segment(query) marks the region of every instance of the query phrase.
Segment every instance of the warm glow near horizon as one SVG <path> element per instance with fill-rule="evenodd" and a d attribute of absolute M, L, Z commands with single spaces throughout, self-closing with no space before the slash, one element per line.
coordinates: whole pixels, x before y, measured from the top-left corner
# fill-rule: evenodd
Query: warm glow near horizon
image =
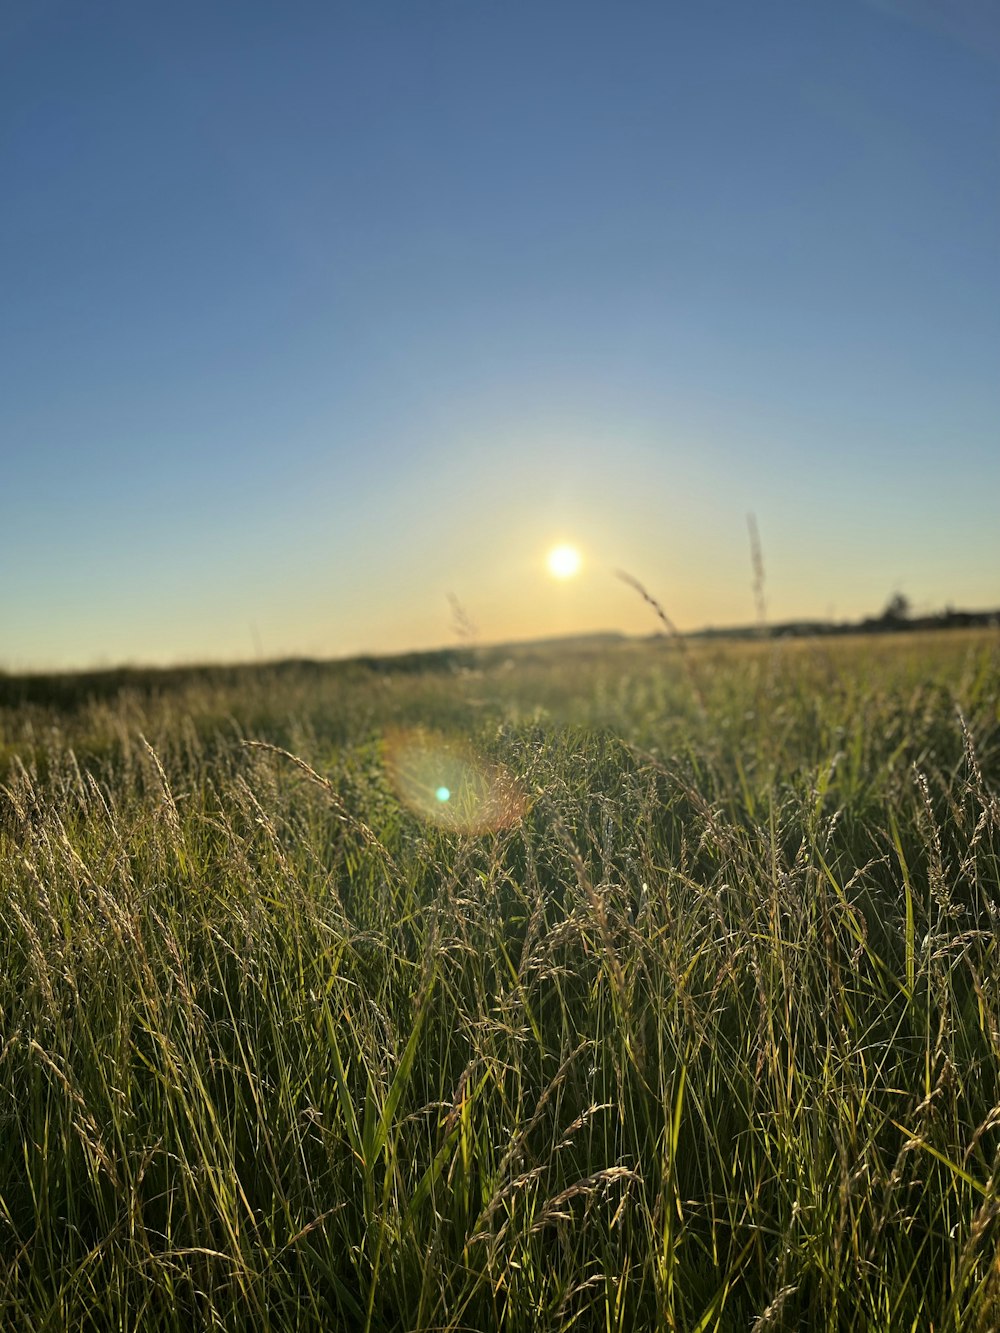
<path fill-rule="evenodd" d="M 557 579 L 564 580 L 571 578 L 579 572 L 582 562 L 580 551 L 575 546 L 568 544 L 560 544 L 553 548 L 547 556 L 547 567 L 551 575 Z"/>
<path fill-rule="evenodd" d="M 3 122 L 0 254 L 18 256 L 3 274 L 0 547 L 12 571 L 0 590 L 0 672 L 384 655 L 609 631 L 648 636 L 660 625 L 654 609 L 613 571 L 627 571 L 681 630 L 782 622 L 876 618 L 896 592 L 927 616 L 944 607 L 1000 609 L 999 383 L 993 350 L 1000 340 L 997 25 L 985 0 L 861 0 L 840 6 L 716 4 L 244 5 L 79 5 L 31 0 L 0 9 Z M 460 799 L 447 775 L 428 791 L 443 810 Z"/>

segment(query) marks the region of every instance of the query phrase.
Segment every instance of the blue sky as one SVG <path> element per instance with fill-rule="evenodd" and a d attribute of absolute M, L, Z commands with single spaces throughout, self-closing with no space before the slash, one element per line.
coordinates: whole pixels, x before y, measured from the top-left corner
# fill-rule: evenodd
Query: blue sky
<path fill-rule="evenodd" d="M 486 641 L 592 628 L 653 630 L 647 611 L 611 571 L 623 567 L 645 582 L 683 627 L 754 619 L 746 512 L 758 516 L 772 617 L 870 614 L 900 589 L 919 607 L 1000 605 L 1000 11 L 977 1 L 701 4 L 455 0 L 448 3 L 87 5 L 24 2 L 0 13 L 0 445 L 5 483 L 0 490 L 0 663 L 10 668 L 380 651 L 441 644 L 453 637 L 447 593 L 458 595 Z M 545 576 L 544 553 L 558 539 L 580 545 L 583 573 L 561 586 Z"/>

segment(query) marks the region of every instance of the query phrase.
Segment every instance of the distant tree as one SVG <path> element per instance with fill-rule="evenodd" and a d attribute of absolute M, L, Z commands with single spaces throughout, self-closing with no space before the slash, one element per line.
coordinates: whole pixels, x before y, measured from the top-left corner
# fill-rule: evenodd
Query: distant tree
<path fill-rule="evenodd" d="M 899 622 L 907 619 L 911 610 L 910 600 L 902 592 L 896 592 L 890 598 L 886 605 L 881 617 L 883 621 Z"/>

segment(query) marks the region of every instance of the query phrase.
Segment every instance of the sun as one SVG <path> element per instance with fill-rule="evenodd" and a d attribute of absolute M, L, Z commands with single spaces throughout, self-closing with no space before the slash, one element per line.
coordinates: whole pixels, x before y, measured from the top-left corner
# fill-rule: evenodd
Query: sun
<path fill-rule="evenodd" d="M 580 551 L 574 546 L 567 544 L 560 544 L 553 548 L 547 556 L 547 567 L 551 575 L 557 579 L 562 580 L 569 579 L 579 572 L 582 562 Z"/>

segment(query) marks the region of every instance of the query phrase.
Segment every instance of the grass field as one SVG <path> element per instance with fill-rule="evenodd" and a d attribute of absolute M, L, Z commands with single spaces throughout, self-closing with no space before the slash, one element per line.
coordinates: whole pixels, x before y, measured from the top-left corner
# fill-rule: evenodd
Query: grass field
<path fill-rule="evenodd" d="M 663 643 L 322 668 L 296 667 L 28 685 L 0 684 L 0 1328 L 7 1330 L 730 1330 L 991 1330 L 1000 1326 L 1000 638 L 960 634 L 674 649 Z M 406 780 L 432 793 L 423 807 Z"/>

